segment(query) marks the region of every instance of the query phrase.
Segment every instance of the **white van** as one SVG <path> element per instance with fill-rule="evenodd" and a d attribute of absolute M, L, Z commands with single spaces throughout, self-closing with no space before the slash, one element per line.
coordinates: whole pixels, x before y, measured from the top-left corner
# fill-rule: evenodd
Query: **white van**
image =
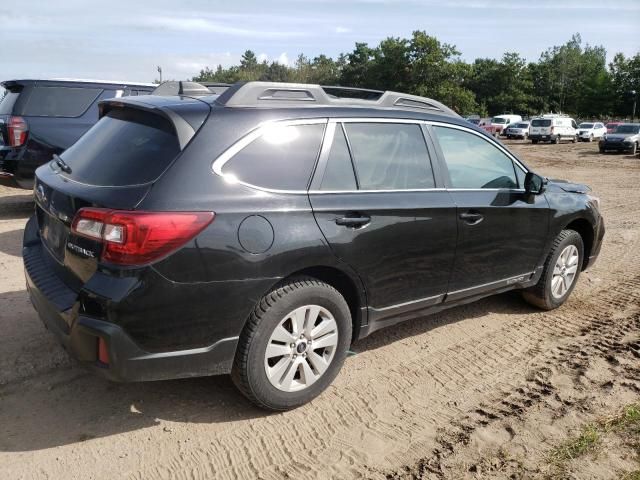
<path fill-rule="evenodd" d="M 577 125 L 574 119 L 567 116 L 555 115 L 544 115 L 541 117 L 534 118 L 531 122 L 529 133 L 529 138 L 534 145 L 541 141 L 547 141 L 555 143 L 559 143 L 563 140 L 569 140 L 574 143 L 577 141 Z"/>

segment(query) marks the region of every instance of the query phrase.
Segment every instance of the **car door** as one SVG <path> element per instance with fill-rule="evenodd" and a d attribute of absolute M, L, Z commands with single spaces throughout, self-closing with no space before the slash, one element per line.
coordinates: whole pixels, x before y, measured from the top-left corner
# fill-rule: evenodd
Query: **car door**
<path fill-rule="evenodd" d="M 539 265 L 547 235 L 550 211 L 546 198 L 542 195 L 527 194 L 523 188 L 525 169 L 508 154 L 506 149 L 480 133 L 462 127 L 443 124 L 432 124 L 429 129 L 437 146 L 440 160 L 448 172 L 447 187 L 457 207 L 458 236 L 455 262 L 449 287 L 448 301 L 497 289 L 528 280 Z"/>
<path fill-rule="evenodd" d="M 309 195 L 317 223 L 330 247 L 337 257 L 351 266 L 361 278 L 365 287 L 369 305 L 369 322 L 378 326 L 399 321 L 403 313 L 415 312 L 441 302 L 445 295 L 453 263 L 457 230 L 454 202 L 433 170 L 422 126 L 417 122 L 381 120 L 371 121 L 357 119 L 330 122 Z"/>

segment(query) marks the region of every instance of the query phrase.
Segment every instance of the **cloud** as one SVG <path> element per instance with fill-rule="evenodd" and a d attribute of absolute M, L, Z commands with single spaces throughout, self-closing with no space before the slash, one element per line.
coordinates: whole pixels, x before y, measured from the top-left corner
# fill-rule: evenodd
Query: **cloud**
<path fill-rule="evenodd" d="M 176 31 L 193 32 L 203 32 L 248 37 L 262 37 L 269 38 L 298 37 L 305 36 L 305 32 L 295 31 L 273 31 L 256 28 L 246 28 L 237 27 L 202 18 L 179 17 L 157 16 L 138 18 L 132 21 L 138 25 L 154 29 L 167 29 Z"/>
<path fill-rule="evenodd" d="M 340 26 L 336 26 L 338 27 L 335 27 L 335 32 L 339 34 L 346 33 L 350 33 L 352 30 L 349 28 Z"/>
<path fill-rule="evenodd" d="M 289 59 L 286 52 L 284 52 L 280 54 L 276 61 L 278 63 L 282 65 L 289 66 Z"/>

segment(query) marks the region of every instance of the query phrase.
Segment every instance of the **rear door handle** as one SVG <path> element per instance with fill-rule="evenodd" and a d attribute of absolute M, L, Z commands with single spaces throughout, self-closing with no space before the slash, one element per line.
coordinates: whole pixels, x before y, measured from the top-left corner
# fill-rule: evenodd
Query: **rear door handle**
<path fill-rule="evenodd" d="M 476 212 L 467 212 L 459 214 L 459 218 L 469 225 L 476 225 L 480 223 L 484 218 L 485 217 L 481 214 Z"/>
<path fill-rule="evenodd" d="M 371 222 L 371 218 L 366 215 L 358 215 L 356 216 L 347 216 L 336 218 L 335 221 L 336 225 L 351 227 L 355 228 L 364 226 Z"/>

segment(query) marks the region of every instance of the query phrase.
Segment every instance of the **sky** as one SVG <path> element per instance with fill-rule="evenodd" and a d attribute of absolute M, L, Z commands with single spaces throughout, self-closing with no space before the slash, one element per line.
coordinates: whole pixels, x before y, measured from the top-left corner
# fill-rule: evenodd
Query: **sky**
<path fill-rule="evenodd" d="M 19 0 L 10 8 L 0 8 L 0 80 L 23 78 L 84 78 L 149 82 L 158 78 L 157 65 L 162 66 L 164 79 L 184 79 L 193 77 L 206 66 L 237 64 L 243 52 L 250 48 L 262 59 L 291 64 L 300 52 L 311 58 L 322 53 L 333 56 L 353 50 L 355 42 L 366 42 L 375 47 L 385 37 L 410 37 L 413 30 L 423 30 L 444 42 L 455 45 L 467 62 L 479 57 L 500 58 L 505 51 L 517 51 L 528 60 L 535 61 L 546 48 L 564 43 L 577 31 L 582 35 L 583 43 L 605 46 L 609 61 L 617 51 L 631 56 L 640 51 L 640 0 L 349 0 L 237 0 L 217 1 L 195 0 L 111 0 L 105 3 L 86 0 Z"/>

